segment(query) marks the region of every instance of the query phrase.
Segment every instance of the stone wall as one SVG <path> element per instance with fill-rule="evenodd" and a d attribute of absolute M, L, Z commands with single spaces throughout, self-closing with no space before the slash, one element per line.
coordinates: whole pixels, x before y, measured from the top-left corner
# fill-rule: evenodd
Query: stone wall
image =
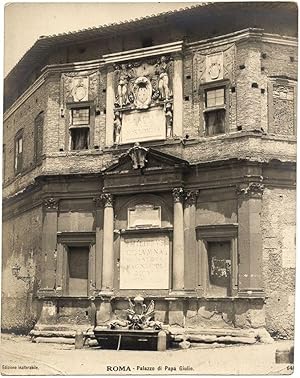
<path fill-rule="evenodd" d="M 284 338 L 292 338 L 294 331 L 294 312 L 295 290 L 295 265 L 296 253 L 295 246 L 296 230 L 295 225 L 296 219 L 296 213 L 295 190 L 280 188 L 267 188 L 264 192 L 262 204 L 262 216 L 261 220 L 263 243 L 263 279 L 265 287 L 265 291 L 268 298 L 266 304 L 266 323 L 268 331 L 275 337 Z"/>
<path fill-rule="evenodd" d="M 16 218 L 11 218 L 3 222 L 2 282 L 2 329 L 18 332 L 27 332 L 32 328 L 38 319 L 40 308 L 40 304 L 37 300 L 35 295 L 40 283 L 42 266 L 41 261 L 42 214 L 41 208 L 37 207 L 20 215 Z M 12 272 L 12 268 L 17 263 L 20 267 L 19 275 L 30 277 L 24 281 L 13 276 Z"/>

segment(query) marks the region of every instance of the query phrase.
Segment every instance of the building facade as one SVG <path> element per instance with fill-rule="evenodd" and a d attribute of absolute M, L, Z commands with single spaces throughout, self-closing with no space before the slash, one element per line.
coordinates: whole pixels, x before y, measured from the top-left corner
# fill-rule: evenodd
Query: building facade
<path fill-rule="evenodd" d="M 167 325 L 190 329 L 266 329 L 274 337 L 292 338 L 294 329 L 296 105 L 297 63 L 297 8 L 293 3 L 210 3 L 165 14 L 78 32 L 40 38 L 8 75 L 5 81 L 3 192 L 2 329 L 24 333 L 30 330 L 73 330 L 79 327 L 106 326 L 110 320 L 126 316 L 127 299 L 141 294 L 147 302 L 155 300 L 155 319 Z"/>

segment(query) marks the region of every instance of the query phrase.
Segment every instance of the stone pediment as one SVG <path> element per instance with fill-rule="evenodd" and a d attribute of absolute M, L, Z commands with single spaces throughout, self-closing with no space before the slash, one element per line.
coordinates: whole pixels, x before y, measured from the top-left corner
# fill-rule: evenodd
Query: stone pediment
<path fill-rule="evenodd" d="M 167 154 L 151 148 L 146 148 L 139 145 L 137 142 L 133 147 L 119 157 L 118 162 L 110 166 L 103 171 L 104 174 L 123 173 L 134 171 L 149 171 L 157 169 L 159 170 L 164 169 L 168 170 L 173 169 L 183 168 L 188 166 L 189 164 L 186 160 Z"/>

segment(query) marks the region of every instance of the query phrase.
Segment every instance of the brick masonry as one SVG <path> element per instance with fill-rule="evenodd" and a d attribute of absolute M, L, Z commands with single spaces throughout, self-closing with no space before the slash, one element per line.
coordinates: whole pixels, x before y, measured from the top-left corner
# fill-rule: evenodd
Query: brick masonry
<path fill-rule="evenodd" d="M 297 51 L 295 47 L 263 42 L 259 39 L 248 39 L 219 46 L 191 47 L 184 53 L 183 66 L 183 139 L 153 146 L 163 152 L 188 160 L 192 164 L 204 162 L 221 161 L 235 158 L 267 163 L 274 159 L 295 162 L 295 90 L 290 93 L 291 98 L 287 99 L 274 96 L 278 77 L 285 76 L 288 88 L 297 77 Z M 106 68 L 100 68 L 99 114 L 95 116 L 93 145 L 90 151 L 68 152 L 66 119 L 60 116 L 60 74 L 52 73 L 46 76 L 46 81 L 4 122 L 5 166 L 3 197 L 12 197 L 28 188 L 38 176 L 47 175 L 98 173 L 113 162 L 126 148 L 119 152 L 105 146 L 106 118 Z M 268 297 L 265 308 L 266 318 L 262 320 L 261 304 L 257 303 L 250 308 L 241 303 L 218 305 L 197 301 L 172 307 L 169 316 L 173 316 L 174 324 L 213 324 L 221 326 L 262 327 L 265 320 L 267 328 L 275 337 L 292 337 L 294 320 L 294 241 L 292 237 L 295 227 L 295 191 L 278 185 L 266 187 L 263 197 L 261 218 L 263 246 L 263 274 L 265 290 Z M 2 325 L 4 329 L 27 331 L 38 319 L 40 310 L 38 302 L 34 299 L 41 277 L 41 243 L 42 211 L 38 206 L 4 222 L 3 229 L 4 241 L 3 264 Z M 227 95 L 228 105 L 226 109 L 228 126 L 231 134 L 205 138 L 203 119 L 203 96 L 200 89 L 203 84 L 204 56 L 223 50 L 225 62 L 224 78 L 228 80 Z M 137 36 L 132 34 L 133 39 L 126 39 L 122 45 L 120 39 L 112 39 L 100 52 L 97 41 L 71 47 L 66 58 L 66 51 L 59 50 L 49 56 L 47 63 L 52 64 L 97 59 L 103 53 L 141 47 L 137 45 Z M 237 202 L 231 198 L 223 201 L 213 199 L 198 203 L 196 217 L 198 224 L 237 223 Z M 36 166 L 34 158 L 34 119 L 41 111 L 45 111 L 43 157 L 41 165 Z M 22 127 L 24 131 L 24 145 L 23 172 L 14 176 L 14 137 Z M 84 308 L 76 309 L 74 303 L 64 304 L 60 319 L 79 317 L 81 324 L 90 320 Z M 17 261 L 21 268 L 21 273 L 32 277 L 32 286 L 27 287 L 25 283 L 12 277 L 12 267 Z M 154 44 L 170 42 L 168 37 L 158 29 L 153 35 Z M 160 302 L 158 317 L 165 320 L 167 309 Z M 81 224 L 75 212 L 69 222 Z M 115 307 L 115 313 L 121 312 L 122 308 Z M 86 216 L 91 221 L 92 213 Z M 17 306 L 21 311 L 13 311 Z"/>

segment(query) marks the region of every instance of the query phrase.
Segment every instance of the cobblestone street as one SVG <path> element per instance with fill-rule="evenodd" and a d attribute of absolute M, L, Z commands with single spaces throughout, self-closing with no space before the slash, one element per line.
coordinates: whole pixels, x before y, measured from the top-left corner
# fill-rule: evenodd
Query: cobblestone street
<path fill-rule="evenodd" d="M 206 346 L 184 350 L 169 350 L 165 352 L 100 350 L 96 348 L 87 348 L 79 350 L 75 350 L 73 345 L 41 344 L 31 343 L 28 337 L 2 335 L 0 351 L 1 357 L 1 375 L 73 375 L 110 374 L 114 375 L 121 374 L 125 375 L 162 374 L 267 374 L 275 375 L 280 374 L 289 374 L 293 372 L 292 365 L 275 363 L 275 350 L 288 348 L 292 345 L 292 341 L 278 341 L 271 344 L 262 344 L 243 346 L 210 347 Z"/>

